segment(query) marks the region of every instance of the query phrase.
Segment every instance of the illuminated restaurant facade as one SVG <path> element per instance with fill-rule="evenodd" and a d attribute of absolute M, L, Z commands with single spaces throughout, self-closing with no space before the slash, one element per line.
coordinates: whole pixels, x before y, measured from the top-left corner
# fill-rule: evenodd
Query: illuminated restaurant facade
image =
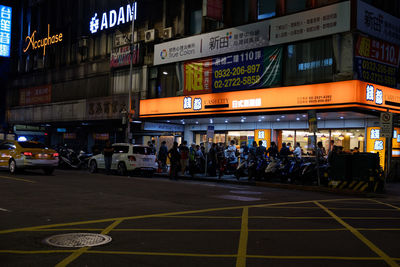
<path fill-rule="evenodd" d="M 14 51 L 14 77 L 8 89 L 7 100 L 7 120 L 10 126 L 21 125 L 45 127 L 50 144 L 82 140 L 87 147 L 110 138 L 114 142 L 125 141 L 126 118 L 124 114 L 130 113 L 131 132 L 128 139 L 140 144 L 155 139 L 158 146 L 163 139 L 171 145 L 174 140 L 200 144 L 208 141 L 227 143 L 234 139 L 238 145 L 263 139 L 268 147 L 271 142 L 299 142 L 305 151 L 311 152 L 313 140 L 308 125 L 308 111 L 316 110 L 318 124 L 317 141 L 322 141 L 327 150 L 331 149 L 329 140 L 349 151 L 357 147 L 362 151 L 385 153 L 385 141 L 378 133 L 380 112 L 400 113 L 399 85 L 400 4 L 374 1 L 308 0 L 250 0 L 246 1 L 230 0 L 199 1 L 181 0 L 159 0 L 137 1 L 136 9 L 120 1 L 66 1 L 59 5 L 54 1 L 25 1 L 16 9 L 22 30 L 18 51 Z M 132 110 L 128 111 L 129 67 L 131 57 L 129 43 L 132 39 L 134 43 L 132 57 Z M 400 145 L 399 130 L 392 141 L 394 154 L 400 154 Z M 42 40 L 40 49 L 23 51 L 29 44 L 36 47 L 37 40 Z M 130 34 L 133 18 L 135 22 L 134 36 Z M 29 42 L 35 33 L 35 42 Z"/>

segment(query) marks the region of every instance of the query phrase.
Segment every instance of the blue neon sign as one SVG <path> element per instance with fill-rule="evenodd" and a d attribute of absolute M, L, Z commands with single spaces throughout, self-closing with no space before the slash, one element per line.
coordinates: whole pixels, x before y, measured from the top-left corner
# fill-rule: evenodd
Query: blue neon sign
<path fill-rule="evenodd" d="M 0 6 L 0 56 L 5 57 L 10 57 L 11 35 L 11 24 L 12 8 L 7 6 L 1 5 Z"/>
<path fill-rule="evenodd" d="M 120 7 L 118 11 L 113 9 L 108 12 L 103 12 L 100 18 L 96 12 L 91 19 L 89 25 L 90 32 L 93 34 L 103 30 L 109 29 L 119 25 L 124 24 L 136 19 L 137 7 L 137 3 L 136 2 L 132 5 L 126 5 L 126 12 L 124 6 Z"/>

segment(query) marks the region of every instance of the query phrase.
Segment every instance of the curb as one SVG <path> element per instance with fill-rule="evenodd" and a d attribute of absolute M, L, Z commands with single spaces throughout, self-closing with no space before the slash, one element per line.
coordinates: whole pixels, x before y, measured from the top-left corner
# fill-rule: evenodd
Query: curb
<path fill-rule="evenodd" d="M 201 181 L 231 184 L 249 185 L 265 187 L 295 190 L 309 191 L 316 192 L 331 193 L 335 194 L 348 195 L 359 196 L 373 198 L 382 198 L 386 196 L 385 193 L 380 193 L 364 192 L 354 191 L 346 189 L 341 189 L 333 188 L 318 186 L 312 186 L 289 184 L 273 183 L 269 182 L 255 181 L 248 181 L 243 180 L 243 181 L 232 179 L 221 179 L 209 177 L 203 177 L 179 176 L 178 179 L 181 180 L 186 180 Z M 154 176 L 169 178 L 167 174 L 163 174 L 158 173 Z"/>

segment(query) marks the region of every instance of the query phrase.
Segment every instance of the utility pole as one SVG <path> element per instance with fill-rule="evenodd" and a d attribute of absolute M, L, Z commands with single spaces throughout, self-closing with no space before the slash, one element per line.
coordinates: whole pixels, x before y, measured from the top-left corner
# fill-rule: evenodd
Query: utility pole
<path fill-rule="evenodd" d="M 130 39 L 130 64 L 129 79 L 128 98 L 129 102 L 128 107 L 128 116 L 126 133 L 126 137 L 125 139 L 127 143 L 131 143 L 132 142 L 131 133 L 131 126 L 130 117 L 132 106 L 132 95 L 131 91 L 132 91 L 133 80 L 132 76 L 133 68 L 133 58 L 134 38 L 134 26 L 136 10 L 136 1 L 134 0 L 133 1 L 131 9 L 132 14 L 131 31 L 132 35 Z"/>

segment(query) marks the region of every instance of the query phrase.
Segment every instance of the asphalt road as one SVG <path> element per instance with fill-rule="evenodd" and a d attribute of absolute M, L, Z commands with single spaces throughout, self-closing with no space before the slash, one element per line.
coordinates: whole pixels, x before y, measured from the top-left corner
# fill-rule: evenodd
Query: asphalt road
<path fill-rule="evenodd" d="M 75 171 L 57 170 L 53 176 L 45 176 L 40 171 L 20 173 L 12 177 L 5 171 L 0 171 L 0 266 L 209 266 L 400 266 L 400 197 L 390 197 L 374 199 L 310 192 L 231 184 L 181 180 L 175 181 L 159 178 L 124 177 Z M 101 233 L 111 237 L 112 241 L 104 245 L 78 248 L 67 248 L 52 246 L 43 241 L 50 236 L 68 233 Z"/>

